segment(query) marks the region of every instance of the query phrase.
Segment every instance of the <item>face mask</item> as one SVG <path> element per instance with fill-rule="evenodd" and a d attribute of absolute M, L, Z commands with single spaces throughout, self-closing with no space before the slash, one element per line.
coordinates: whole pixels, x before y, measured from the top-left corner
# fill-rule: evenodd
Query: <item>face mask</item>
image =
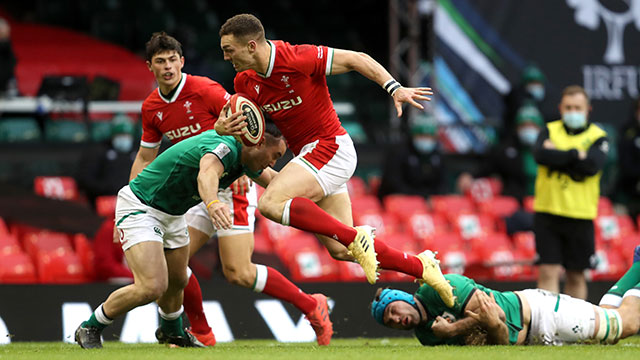
<path fill-rule="evenodd" d="M 529 93 L 535 100 L 540 101 L 544 98 L 545 94 L 545 90 L 543 85 L 539 84 L 533 84 L 527 86 L 527 90 Z"/>
<path fill-rule="evenodd" d="M 131 151 L 133 143 L 133 137 L 129 135 L 116 135 L 112 140 L 112 144 L 113 148 L 119 152 L 124 153 Z"/>
<path fill-rule="evenodd" d="M 418 152 L 423 153 L 429 153 L 433 151 L 437 145 L 437 143 L 434 139 L 428 138 L 417 138 L 413 140 L 413 143 Z"/>
<path fill-rule="evenodd" d="M 570 129 L 575 130 L 580 129 L 585 127 L 587 122 L 587 118 L 585 113 L 576 111 L 566 112 L 563 115 L 563 121 L 566 126 Z"/>
<path fill-rule="evenodd" d="M 520 129 L 518 132 L 518 136 L 521 143 L 527 146 L 532 146 L 536 141 L 539 133 L 539 129 L 531 126 Z"/>

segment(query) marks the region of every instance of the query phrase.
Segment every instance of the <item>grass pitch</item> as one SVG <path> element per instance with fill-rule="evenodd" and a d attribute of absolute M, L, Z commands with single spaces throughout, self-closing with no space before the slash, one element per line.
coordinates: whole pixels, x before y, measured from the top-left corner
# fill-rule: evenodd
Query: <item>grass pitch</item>
<path fill-rule="evenodd" d="M 603 360 L 638 359 L 640 355 L 640 337 L 636 336 L 622 341 L 616 346 L 584 345 L 576 345 L 559 347 L 519 346 L 453 347 L 449 346 L 433 347 L 422 347 L 416 339 L 406 338 L 372 339 L 334 339 L 330 347 L 320 347 L 310 343 L 280 343 L 269 340 L 241 340 L 230 343 L 223 343 L 207 349 L 176 349 L 157 344 L 125 344 L 117 342 L 106 342 L 102 350 L 83 350 L 74 344 L 56 343 L 14 343 L 0 347 L 0 359 L 28 359 L 59 360 L 88 359 L 92 360 L 107 359 L 132 359 L 136 360 L 157 359 L 187 360 L 208 359 L 224 360 L 229 359 L 300 360 L 345 359 L 388 360 L 392 359 L 415 360 L 429 359 L 434 360 L 453 359 L 457 360 L 470 359 L 512 360 L 519 359 L 569 360 L 574 359 L 584 360 L 593 359 Z"/>

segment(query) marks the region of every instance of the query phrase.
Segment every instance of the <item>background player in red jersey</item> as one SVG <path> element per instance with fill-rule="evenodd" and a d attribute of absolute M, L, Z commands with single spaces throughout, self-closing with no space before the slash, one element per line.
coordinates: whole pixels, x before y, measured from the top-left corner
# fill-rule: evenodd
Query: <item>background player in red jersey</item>
<path fill-rule="evenodd" d="M 228 19 L 220 29 L 221 45 L 225 60 L 230 61 L 237 72 L 234 83 L 236 92 L 248 94 L 268 113 L 282 132 L 296 157 L 272 180 L 259 202 L 259 211 L 271 220 L 317 234 L 334 258 L 341 260 L 356 260 L 362 267 L 370 283 L 376 283 L 378 267 L 404 272 L 427 282 L 437 290 L 445 303 L 454 304 L 452 289 L 442 275 L 433 253 L 428 250 L 416 256 L 407 255 L 379 241 L 374 244 L 373 228 L 366 226 L 354 227 L 346 183 L 355 170 L 357 159 L 353 143 L 340 123 L 331 101 L 325 77 L 355 70 L 385 88 L 393 98 L 399 117 L 402 113 L 402 104 L 407 102 L 418 108 L 424 109 L 416 100 L 429 100 L 430 88 L 404 88 L 378 63 L 366 54 L 323 46 L 294 45 L 281 41 L 266 40 L 261 22 L 253 15 L 241 14 Z M 217 133 L 239 134 L 243 126 L 240 121 L 221 118 L 216 124 Z"/>
<path fill-rule="evenodd" d="M 175 143 L 213 128 L 219 114 L 227 111 L 224 107 L 230 96 L 220 84 L 207 78 L 182 73 L 184 61 L 180 42 L 163 32 L 154 34 L 146 46 L 147 65 L 156 77 L 158 88 L 149 95 L 142 105 L 142 115 L 143 133 L 140 148 L 131 170 L 131 180 L 156 158 L 163 134 Z M 231 188 L 222 190 L 217 194 L 222 201 L 211 206 L 229 206 L 233 222 L 231 229 L 216 229 L 211 221 L 206 207 L 203 203 L 190 209 L 185 215 L 190 233 L 190 257 L 217 232 L 219 243 L 219 251 L 224 275 L 229 282 L 260 292 L 291 303 L 307 316 L 316 332 L 319 345 L 328 345 L 332 335 L 332 325 L 328 317 L 322 314 L 328 312 L 326 297 L 320 294 L 310 295 L 303 292 L 275 269 L 259 264 L 252 264 L 254 216 L 257 200 L 255 186 L 251 184 L 247 193 L 232 194 Z M 195 275 L 191 274 L 184 295 L 184 307 L 192 326 L 191 333 L 205 345 L 214 346 L 215 338 L 204 314 L 200 287 Z M 230 118 L 244 121 L 239 111 Z"/>

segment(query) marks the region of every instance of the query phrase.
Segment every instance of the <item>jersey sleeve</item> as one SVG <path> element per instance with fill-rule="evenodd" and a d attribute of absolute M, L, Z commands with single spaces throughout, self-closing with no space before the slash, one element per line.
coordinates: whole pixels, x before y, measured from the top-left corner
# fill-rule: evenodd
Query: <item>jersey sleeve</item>
<path fill-rule="evenodd" d="M 212 153 L 218 157 L 226 171 L 232 168 L 234 163 L 236 162 L 239 156 L 239 152 L 237 147 L 230 141 L 225 141 L 225 138 L 221 136 L 217 136 L 211 139 L 207 139 L 201 143 L 201 147 L 202 155 L 203 156 L 207 153 Z"/>
<path fill-rule="evenodd" d="M 298 45 L 294 47 L 294 52 L 296 59 L 295 63 L 301 72 L 309 76 L 325 76 L 331 74 L 331 68 L 333 60 L 333 49 L 325 46 L 307 45 Z"/>
<path fill-rule="evenodd" d="M 212 80 L 203 90 L 201 94 L 203 99 L 207 105 L 210 113 L 214 114 L 216 117 L 221 113 L 223 107 L 227 102 L 231 96 L 220 84 Z"/>
<path fill-rule="evenodd" d="M 142 112 L 142 129 L 141 146 L 147 148 L 155 148 L 159 146 L 162 140 L 162 134 L 156 126 L 155 127 L 154 118 L 155 114 L 151 111 L 143 104 L 141 114 Z"/>

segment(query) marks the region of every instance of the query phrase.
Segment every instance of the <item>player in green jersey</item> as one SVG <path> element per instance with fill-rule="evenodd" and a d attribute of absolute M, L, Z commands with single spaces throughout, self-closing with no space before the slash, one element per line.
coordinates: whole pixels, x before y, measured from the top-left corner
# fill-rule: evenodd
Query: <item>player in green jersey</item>
<path fill-rule="evenodd" d="M 119 191 L 116 209 L 116 225 L 127 261 L 134 275 L 134 283 L 114 291 L 75 332 L 76 341 L 84 348 L 102 348 L 101 331 L 115 319 L 138 306 L 157 300 L 161 319 L 156 336 L 161 343 L 168 343 L 180 346 L 204 346 L 193 335 L 184 331 L 181 318 L 183 289 L 187 282 L 187 266 L 189 255 L 189 239 L 184 215 L 187 210 L 200 202 L 204 202 L 214 225 L 219 229 L 231 228 L 231 216 L 228 206 L 218 199 L 218 189 L 227 187 L 236 179 L 245 173 L 260 185 L 266 187 L 277 172 L 270 168 L 287 151 L 284 139 L 275 125 L 268 123 L 265 129 L 265 140 L 255 147 L 246 147 L 232 136 L 219 136 L 213 129 L 175 144 L 165 151 L 150 164 L 133 180 Z"/>
<path fill-rule="evenodd" d="M 626 287 L 619 306 L 615 308 L 605 308 L 562 294 L 558 294 L 539 289 L 500 292 L 485 287 L 464 276 L 451 274 L 444 277 L 452 284 L 456 298 L 454 307 L 446 307 L 434 289 L 427 285 L 421 286 L 413 295 L 399 290 L 379 288 L 371 305 L 371 313 L 375 320 L 385 326 L 402 330 L 414 330 L 417 338 L 424 345 L 467 345 L 499 344 L 524 345 L 530 344 L 559 345 L 573 343 L 615 343 L 619 340 L 636 334 L 640 329 L 640 283 Z M 629 278 L 639 270 L 633 265 L 624 276 Z"/>

